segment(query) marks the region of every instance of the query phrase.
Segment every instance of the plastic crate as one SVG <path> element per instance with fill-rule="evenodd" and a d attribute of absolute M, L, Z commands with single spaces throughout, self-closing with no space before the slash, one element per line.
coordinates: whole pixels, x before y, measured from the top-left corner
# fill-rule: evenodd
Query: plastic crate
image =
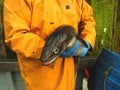
<path fill-rule="evenodd" d="M 108 50 L 104 48 L 101 53 L 97 59 L 92 71 L 90 77 L 88 81 L 88 86 L 89 90 L 120 90 L 120 55 L 112 51 Z"/>

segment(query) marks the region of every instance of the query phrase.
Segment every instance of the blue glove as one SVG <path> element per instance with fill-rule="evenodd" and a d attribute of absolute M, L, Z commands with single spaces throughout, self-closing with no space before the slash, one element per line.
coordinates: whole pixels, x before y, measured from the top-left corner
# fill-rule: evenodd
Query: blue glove
<path fill-rule="evenodd" d="M 91 47 L 89 43 L 87 42 L 86 41 L 87 47 L 86 49 L 86 47 L 82 47 L 82 51 L 79 56 L 82 57 L 86 56 L 88 52 Z"/>
<path fill-rule="evenodd" d="M 87 42 L 86 41 L 87 47 L 87 48 L 82 45 L 81 44 L 77 39 L 75 43 L 71 48 L 67 48 L 62 52 L 60 56 L 62 57 L 66 57 L 77 56 L 75 55 L 76 53 L 79 49 L 80 48 L 82 48 L 82 52 L 78 55 L 81 57 L 84 57 L 87 53 L 88 51 L 91 47 L 89 43 Z"/>
<path fill-rule="evenodd" d="M 74 45 L 70 48 L 66 48 L 61 54 L 60 56 L 65 57 L 69 57 L 74 56 L 77 51 L 78 51 L 80 44 L 78 40 L 77 40 Z"/>

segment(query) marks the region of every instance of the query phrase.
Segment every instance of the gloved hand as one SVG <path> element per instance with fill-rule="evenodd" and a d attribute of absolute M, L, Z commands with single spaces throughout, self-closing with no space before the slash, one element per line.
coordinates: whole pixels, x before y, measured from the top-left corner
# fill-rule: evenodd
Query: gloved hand
<path fill-rule="evenodd" d="M 87 42 L 86 41 L 87 47 L 87 48 L 82 45 L 77 39 L 75 43 L 71 48 L 66 48 L 61 54 L 60 56 L 63 57 L 67 57 L 76 56 L 75 54 L 78 52 L 79 48 L 83 49 L 82 50 L 82 52 L 77 56 L 83 57 L 88 53 L 88 51 L 91 47 L 89 43 Z"/>
<path fill-rule="evenodd" d="M 88 52 L 91 47 L 89 43 L 87 42 L 86 41 L 87 47 L 86 49 L 86 47 L 82 47 L 82 51 L 79 56 L 82 57 L 86 56 Z"/>

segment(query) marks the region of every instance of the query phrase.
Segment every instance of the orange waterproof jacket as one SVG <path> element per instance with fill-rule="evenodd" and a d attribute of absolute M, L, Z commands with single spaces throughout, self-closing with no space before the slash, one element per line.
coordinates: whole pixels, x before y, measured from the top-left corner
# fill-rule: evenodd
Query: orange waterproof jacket
<path fill-rule="evenodd" d="M 62 58 L 58 58 L 53 65 L 54 66 L 42 66 L 39 60 L 40 55 L 45 42 L 44 39 L 57 27 L 64 24 L 72 25 L 76 30 L 77 33 L 78 31 L 78 25 L 81 21 L 82 22 L 84 23 L 83 28 L 81 35 L 82 36 L 84 40 L 88 41 L 91 45 L 93 48 L 94 46 L 96 33 L 95 32 L 95 22 L 93 18 L 92 12 L 92 8 L 87 4 L 85 0 L 5 0 L 4 5 L 4 15 L 5 37 L 6 35 L 5 41 L 10 48 L 17 53 L 18 61 L 20 69 L 21 74 L 25 84 L 27 90 L 74 90 L 75 84 L 74 65 L 74 61 L 72 57 L 63 59 Z"/>

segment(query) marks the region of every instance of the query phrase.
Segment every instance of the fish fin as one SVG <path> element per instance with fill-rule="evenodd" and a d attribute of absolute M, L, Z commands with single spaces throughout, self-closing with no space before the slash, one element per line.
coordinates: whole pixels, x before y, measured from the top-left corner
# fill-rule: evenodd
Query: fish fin
<path fill-rule="evenodd" d="M 63 43 L 62 46 L 63 51 L 67 48 L 67 44 L 65 43 Z"/>
<path fill-rule="evenodd" d="M 67 47 L 71 47 L 75 44 L 76 40 L 76 37 L 73 37 L 69 44 L 68 43 Z"/>

